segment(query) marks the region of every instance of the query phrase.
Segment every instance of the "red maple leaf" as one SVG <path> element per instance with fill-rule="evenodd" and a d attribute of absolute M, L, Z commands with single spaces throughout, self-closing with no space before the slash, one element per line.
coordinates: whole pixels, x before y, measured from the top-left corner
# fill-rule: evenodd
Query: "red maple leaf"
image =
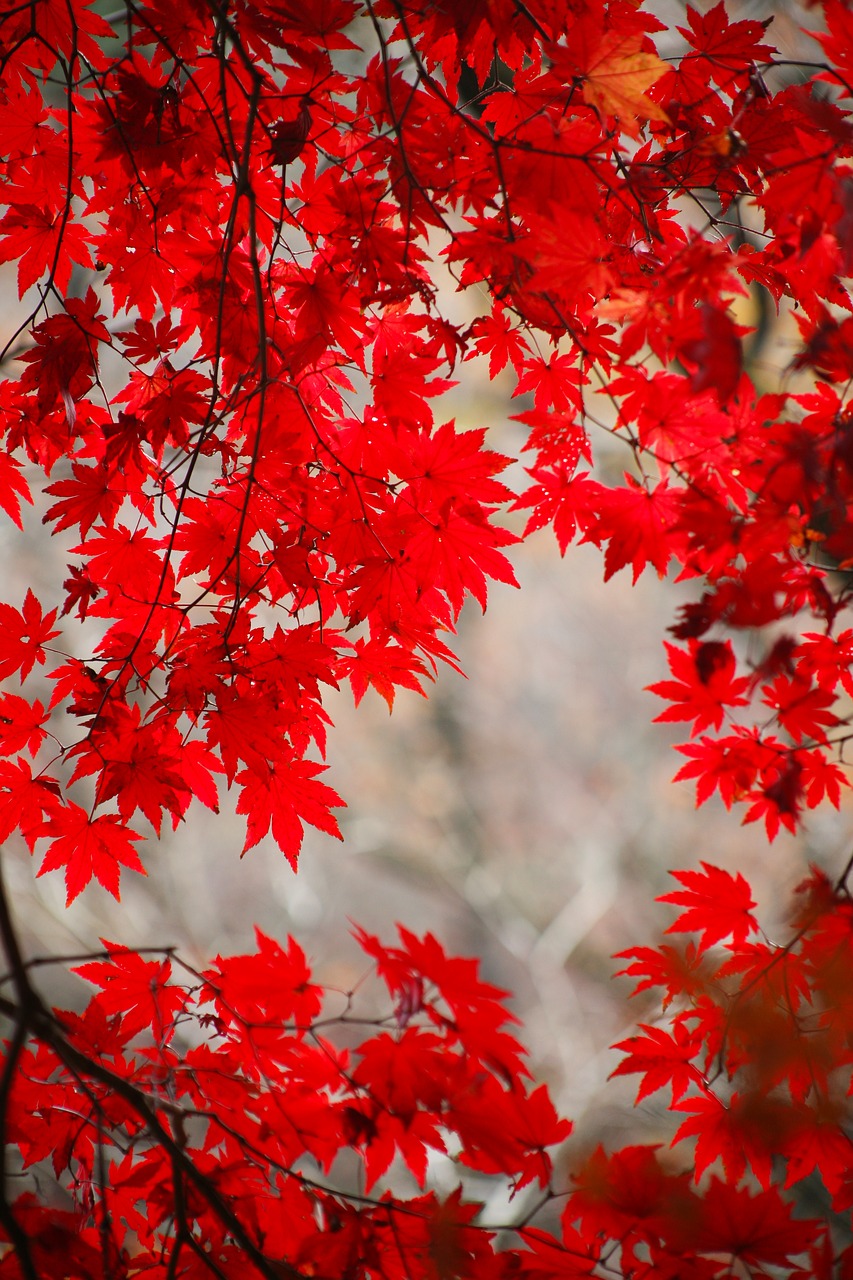
<path fill-rule="evenodd" d="M 72 476 L 60 480 L 46 487 L 45 492 L 59 499 L 48 509 L 43 518 L 43 522 L 55 521 L 55 531 L 78 526 L 82 537 L 86 536 L 93 525 L 100 521 L 108 528 L 113 527 L 115 518 L 122 504 L 124 494 L 105 466 L 72 463 Z"/>
<path fill-rule="evenodd" d="M 686 652 L 669 643 L 665 643 L 670 669 L 676 679 L 660 681 L 646 687 L 650 691 L 674 703 L 655 718 L 656 722 L 693 721 L 691 732 L 693 736 L 712 724 L 717 730 L 721 727 L 727 707 L 746 706 L 749 700 L 743 695 L 750 687 L 750 677 L 737 677 L 735 656 L 730 643 L 690 641 Z"/>
<path fill-rule="evenodd" d="M 772 683 L 765 686 L 763 702 L 775 711 L 778 722 L 797 743 L 806 738 L 822 744 L 826 744 L 826 729 L 839 723 L 839 716 L 831 709 L 835 701 L 833 693 L 815 686 L 803 677 L 780 674 Z"/>
<path fill-rule="evenodd" d="M 562 555 L 578 533 L 585 534 L 594 523 L 605 493 L 604 486 L 589 477 L 588 471 L 573 475 L 574 468 L 558 464 L 550 468 L 538 467 L 530 469 L 529 473 L 536 482 L 513 504 L 517 508 L 533 507 L 525 528 L 525 535 L 552 523 Z"/>
<path fill-rule="evenodd" d="M 626 487 L 602 490 L 599 510 L 581 540 L 600 546 L 607 541 L 605 556 L 605 581 L 629 563 L 632 567 L 635 583 L 647 564 L 651 563 L 660 577 L 664 576 L 674 550 L 672 536 L 676 527 L 678 511 L 677 497 L 664 480 L 650 490 L 626 473 Z"/>
<path fill-rule="evenodd" d="M 688 27 L 677 28 L 699 55 L 691 54 L 681 60 L 682 73 L 686 63 L 695 68 L 700 77 L 709 75 L 717 83 L 725 85 L 738 75 L 745 81 L 754 64 L 763 62 L 773 55 L 772 47 L 762 40 L 770 21 L 742 20 L 731 21 L 726 11 L 724 0 L 720 1 L 705 13 L 700 13 L 691 6 L 687 7 Z"/>
<path fill-rule="evenodd" d="M 672 1032 L 640 1023 L 639 1028 L 643 1035 L 634 1035 L 611 1046 L 624 1052 L 626 1056 L 610 1075 L 642 1074 L 643 1078 L 639 1085 L 636 1102 L 667 1086 L 671 1086 L 673 1102 L 678 1101 L 692 1084 L 702 1084 L 703 1072 L 694 1064 L 702 1046 L 702 1039 L 686 1027 L 683 1022 L 674 1023 Z"/>
<path fill-rule="evenodd" d="M 31 505 L 33 501 L 29 486 L 22 472 L 22 463 L 6 452 L 0 452 L 0 506 L 9 516 L 19 529 L 23 529 L 21 514 L 21 499 Z"/>
<path fill-rule="evenodd" d="M 740 381 L 742 362 L 741 336 L 744 331 L 732 321 L 728 313 L 707 303 L 699 308 L 695 334 L 686 334 L 680 343 L 679 354 L 685 364 L 691 371 L 690 385 L 694 395 L 709 389 L 714 391 L 721 406 L 725 406 L 734 394 Z"/>
<path fill-rule="evenodd" d="M 317 776 L 326 766 L 295 758 L 281 758 L 262 769 L 248 768 L 241 771 L 236 778 L 242 789 L 237 805 L 237 812 L 248 816 L 247 832 L 243 853 L 258 843 L 269 831 L 295 870 L 303 838 L 303 823 L 308 823 L 337 838 L 343 839 L 337 821 L 330 810 L 344 804 L 336 792 L 326 784 L 318 781 Z"/>
<path fill-rule="evenodd" d="M 660 988 L 664 991 L 662 1005 L 665 1010 L 677 996 L 685 995 L 693 999 L 702 995 L 712 974 L 706 959 L 693 942 L 689 942 L 685 947 L 674 947 L 664 943 L 657 948 L 638 947 L 617 953 L 616 959 L 632 959 L 633 963 L 616 972 L 616 976 L 629 976 L 639 980 L 631 995 L 636 995 L 645 990 Z"/>
<path fill-rule="evenodd" d="M 204 975 L 208 987 L 203 998 L 214 1002 L 224 1025 L 231 1026 L 236 1034 L 246 1036 L 246 1017 L 250 1020 L 252 1036 L 268 1023 L 271 1029 L 281 1030 L 289 1022 L 306 1025 L 319 1015 L 323 1002 L 323 989 L 311 981 L 311 972 L 304 951 L 292 937 L 283 946 L 256 928 L 255 937 L 257 949 L 254 953 L 217 959 Z"/>
<path fill-rule="evenodd" d="M 32 591 L 28 588 L 21 612 L 4 603 L 0 603 L 0 680 L 19 672 L 22 681 L 28 676 L 36 663 L 44 665 L 46 658 L 45 645 L 61 632 L 52 628 L 58 614 L 55 608 L 44 615 L 41 605 Z"/>
<path fill-rule="evenodd" d="M 407 688 L 426 696 L 420 680 L 433 678 L 422 661 L 415 654 L 399 645 L 384 643 L 378 639 L 365 640 L 359 639 L 354 642 L 354 653 L 341 658 L 340 673 L 350 680 L 356 707 L 360 703 L 369 686 L 373 688 L 386 702 L 392 712 L 397 687 Z"/>
<path fill-rule="evenodd" d="M 684 908 L 676 921 L 665 932 L 694 932 L 702 934 L 697 948 L 700 953 L 717 943 L 731 937 L 736 944 L 744 941 L 751 932 L 757 929 L 757 922 L 751 913 L 754 906 L 749 885 L 740 873 L 734 874 L 702 862 L 702 871 L 677 871 L 670 873 L 684 888 L 662 896 L 659 900 Z"/>
<path fill-rule="evenodd" d="M 72 971 L 102 989 L 95 1002 L 109 1017 L 120 1015 L 123 1035 L 135 1035 L 144 1029 L 150 1029 L 158 1044 L 168 1043 L 175 1031 L 175 1020 L 186 1003 L 186 994 L 182 988 L 170 982 L 172 967 L 170 960 L 146 960 L 136 952 L 101 938 L 102 945 L 110 953 L 108 960 L 91 962 L 75 967 Z"/>
<path fill-rule="evenodd" d="M 702 1201 L 702 1207 L 697 1221 L 687 1227 L 686 1239 L 691 1247 L 713 1254 L 728 1254 L 733 1258 L 741 1258 L 746 1266 L 764 1271 L 765 1265 L 773 1268 L 789 1266 L 792 1258 L 806 1253 L 814 1243 L 818 1235 L 814 1222 L 800 1220 L 794 1217 L 792 1206 L 784 1201 L 775 1187 L 756 1191 L 713 1178 L 710 1182 Z"/>
<path fill-rule="evenodd" d="M 127 827 L 117 815 L 108 814 L 92 817 L 78 805 L 70 803 L 52 816 L 43 828 L 43 834 L 52 838 L 39 869 L 39 876 L 64 866 L 68 905 L 76 898 L 94 877 L 117 901 L 120 897 L 119 884 L 122 866 L 146 875 L 133 842 L 143 838 Z"/>
<path fill-rule="evenodd" d="M 175 823 L 184 815 L 192 796 L 191 786 L 184 769 L 185 761 L 202 770 L 210 785 L 210 762 L 209 753 L 197 754 L 197 748 L 187 753 L 178 732 L 163 718 L 144 723 L 139 705 L 115 708 L 107 729 L 74 747 L 70 753 L 78 757 L 72 780 L 97 775 L 97 804 L 104 804 L 115 798 L 121 818 L 126 821 L 139 809 L 159 834 L 163 813 L 168 811 Z"/>
<path fill-rule="evenodd" d="M 734 1094 L 726 1105 L 713 1093 L 708 1091 L 694 1097 L 683 1099 L 672 1104 L 672 1110 L 686 1113 L 691 1117 L 682 1123 L 671 1140 L 674 1145 L 690 1137 L 696 1138 L 694 1157 L 694 1177 L 698 1181 L 706 1170 L 719 1159 L 722 1164 L 727 1182 L 734 1187 L 749 1166 L 763 1188 L 769 1186 L 772 1164 L 769 1125 L 780 1122 L 781 1108 L 771 1105 L 764 1113 L 759 1100 Z"/>
<path fill-rule="evenodd" d="M 479 318 L 472 327 L 472 336 L 476 350 L 489 355 L 489 376 L 493 379 L 511 362 L 516 371 L 520 368 L 528 347 L 521 330 L 513 327 L 511 316 L 500 303 L 496 303 L 491 315 Z"/>
<path fill-rule="evenodd" d="M 25 748 L 34 757 L 46 736 L 43 726 L 47 723 L 49 716 L 40 700 L 31 703 L 17 694 L 0 695 L 0 755 L 14 755 Z"/>
<path fill-rule="evenodd" d="M 0 761 L 0 840 L 5 841 L 15 830 L 19 831 L 31 851 L 43 830 L 45 820 L 62 811 L 62 792 L 59 784 L 52 776 L 41 773 L 34 774 L 32 766 L 27 760 L 19 756 L 15 761 Z"/>
<path fill-rule="evenodd" d="M 66 221 L 61 211 L 53 211 L 43 206 L 20 203 L 7 211 L 0 221 L 0 232 L 6 233 L 0 242 L 0 262 L 18 261 L 18 293 L 20 298 L 49 269 L 58 288 L 64 293 L 68 289 L 74 262 L 90 269 L 93 265 L 88 230 L 82 226 Z"/>

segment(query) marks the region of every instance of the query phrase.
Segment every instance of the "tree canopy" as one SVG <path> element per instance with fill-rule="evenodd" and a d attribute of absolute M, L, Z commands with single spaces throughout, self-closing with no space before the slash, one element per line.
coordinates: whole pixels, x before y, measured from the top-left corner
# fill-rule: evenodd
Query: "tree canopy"
<path fill-rule="evenodd" d="M 853 711 L 853 411 L 853 122 L 853 17 L 842 0 L 812 6 L 799 48 L 777 48 L 773 25 L 717 2 L 671 26 L 635 0 L 133 0 L 107 16 L 90 0 L 5 0 L 0 9 L 0 262 L 14 264 L 26 318 L 2 351 L 0 504 L 6 524 L 71 539 L 65 578 L 0 603 L 0 840 L 27 846 L 37 875 L 63 875 L 69 904 L 95 880 L 118 899 L 123 877 L 145 874 L 147 840 L 234 789 L 248 851 L 270 834 L 295 870 L 306 824 L 335 837 L 341 798 L 323 777 L 330 688 L 394 700 L 398 688 L 424 692 L 454 658 L 453 631 L 468 596 L 485 609 L 489 583 L 515 584 L 510 547 L 550 525 L 564 554 L 577 541 L 601 548 L 604 574 L 673 574 L 694 589 L 671 623 L 659 719 L 685 727 L 676 779 L 764 827 L 769 841 L 844 798 Z M 622 970 L 660 998 L 660 1016 L 620 1043 L 618 1074 L 638 1076 L 638 1098 L 663 1097 L 668 1127 L 661 1143 L 561 1158 L 571 1125 L 532 1077 L 502 993 L 430 935 L 356 933 L 375 988 L 336 992 L 317 981 L 298 942 L 257 935 L 255 951 L 192 966 L 178 954 L 105 941 L 100 952 L 62 959 L 93 988 L 82 1011 L 52 1009 L 39 990 L 38 963 L 22 953 L 7 890 L 0 891 L 0 934 L 6 958 L 0 1002 L 8 1027 L 0 1089 L 0 1275 L 23 1280 L 237 1277 L 396 1280 L 853 1276 L 851 863 L 805 870 L 785 930 L 764 933 L 745 877 L 709 864 L 676 871 L 668 939 L 621 953 Z M 523 440 L 524 483 L 481 428 L 461 429 L 442 415 L 442 396 L 482 365 L 510 380 Z M 489 1178 L 539 1190 L 532 1207 L 494 1223 L 477 1200 Z M 793 335 L 784 359 L 756 359 L 774 313 Z M 621 480 L 597 467 L 603 441 L 624 451 Z"/>

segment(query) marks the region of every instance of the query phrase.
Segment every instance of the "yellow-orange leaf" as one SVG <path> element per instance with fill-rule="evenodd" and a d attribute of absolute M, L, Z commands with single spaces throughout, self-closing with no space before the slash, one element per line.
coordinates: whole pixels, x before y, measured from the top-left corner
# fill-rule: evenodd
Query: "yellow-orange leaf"
<path fill-rule="evenodd" d="M 597 50 L 591 56 L 585 73 L 583 90 L 585 101 L 605 115 L 617 116 L 626 132 L 637 138 L 639 132 L 637 117 L 668 123 L 668 116 L 660 105 L 647 96 L 646 91 L 670 69 L 655 53 L 642 48 L 643 37 L 636 33 L 626 34 L 612 30 L 605 33 Z"/>

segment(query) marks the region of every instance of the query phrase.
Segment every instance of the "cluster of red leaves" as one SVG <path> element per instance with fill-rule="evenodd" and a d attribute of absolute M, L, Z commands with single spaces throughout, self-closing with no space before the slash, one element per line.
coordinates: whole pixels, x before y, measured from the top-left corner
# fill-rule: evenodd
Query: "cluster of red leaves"
<path fill-rule="evenodd" d="M 485 606 L 489 581 L 514 582 L 500 511 L 527 510 L 526 533 L 552 523 L 562 551 L 576 538 L 602 548 L 605 573 L 676 570 L 700 588 L 674 627 L 663 718 L 692 726 L 680 775 L 777 832 L 847 785 L 840 755 L 853 723 L 851 588 L 853 265 L 853 25 L 843 0 L 826 0 L 810 61 L 792 84 L 764 21 L 730 18 L 722 1 L 670 32 L 634 0 L 172 0 L 142 0 L 108 22 L 85 0 L 0 6 L 0 262 L 14 262 L 27 318 L 0 357 L 0 508 L 21 529 L 30 505 L 71 557 L 65 582 L 0 606 L 0 841 L 18 835 L 75 898 L 93 878 L 118 897 L 121 869 L 141 870 L 140 839 L 235 786 L 248 849 L 270 833 L 295 866 L 306 822 L 336 836 L 338 796 L 320 777 L 328 720 L 322 692 L 348 681 L 357 702 L 371 687 L 387 700 L 434 677 L 466 596 Z M 0 1140 L 40 1175 L 17 1197 L 2 1181 L 0 1273 L 25 1280 L 150 1276 L 385 1277 L 677 1277 L 853 1275 L 853 1260 L 827 1225 L 850 1210 L 850 896 L 815 874 L 805 887 L 790 941 L 774 946 L 758 934 L 744 881 L 711 868 L 678 874 L 676 932 L 697 932 L 694 945 L 631 952 L 628 972 L 664 992 L 666 1020 L 624 1043 L 620 1074 L 641 1074 L 640 1097 L 669 1090 L 676 1154 L 635 1146 L 574 1168 L 559 1229 L 507 1221 L 501 1247 L 462 1187 L 442 1197 L 429 1182 L 432 1158 L 556 1197 L 547 1148 L 568 1134 L 543 1088 L 530 1090 L 497 993 L 431 941 L 402 933 L 399 948 L 362 936 L 395 1008 L 354 1045 L 349 1001 L 314 986 L 300 948 L 259 938 L 257 955 L 220 959 L 205 973 L 113 946 L 81 971 L 101 989 L 82 1014 L 51 1012 L 35 992 L 3 906 L 0 917 L 12 988 L 0 1005 L 13 1027 L 0 1084 Z M 486 446 L 485 432 L 435 418 L 432 405 L 477 358 L 520 396 L 531 485 L 515 498 L 500 478 L 511 461 Z M 797 318 L 791 367 L 807 390 L 773 390 L 750 375 L 750 332 L 734 305 L 748 295 Z M 464 324 L 443 314 L 438 268 L 453 275 L 471 308 Z M 625 449 L 624 484 L 595 469 L 594 439 Z M 377 1189 L 398 1156 L 424 1194 L 411 1198 Z M 40 1193 L 45 1161 L 73 1196 L 66 1208 Z M 804 1179 L 824 1197 L 810 1218 L 792 1212 Z M 698 1185 L 674 1161 L 691 1138 Z"/>
<path fill-rule="evenodd" d="M 294 865 L 306 822 L 337 836 L 336 793 L 319 778 L 328 720 L 322 690 L 348 680 L 358 701 L 371 686 L 392 705 L 397 686 L 418 690 L 452 654 L 445 641 L 468 594 L 485 606 L 488 580 L 514 581 L 497 515 L 512 499 L 499 476 L 510 460 L 485 447 L 484 432 L 436 422 L 432 406 L 467 359 L 482 355 L 525 396 L 532 484 L 514 505 L 529 509 L 528 532 L 552 522 L 563 550 L 575 536 L 603 547 L 605 571 L 678 568 L 704 586 L 674 631 L 691 649 L 672 651 L 679 682 L 657 686 L 700 736 L 685 748 L 700 800 L 716 789 L 776 831 L 846 783 L 836 757 L 846 733 L 847 577 L 832 572 L 853 558 L 847 381 L 851 346 L 844 274 L 850 269 L 853 129 L 842 108 L 852 38 L 840 0 L 826 5 L 825 62 L 809 84 L 772 89 L 774 54 L 763 23 L 688 9 L 679 55 L 666 64 L 654 49 L 661 22 L 631 2 L 397 6 L 396 0 L 166 7 L 150 0 L 113 28 L 83 0 L 44 0 L 0 14 L 4 66 L 0 114 L 6 212 L 0 221 L 0 260 L 15 261 L 30 316 L 6 351 L 18 374 L 2 383 L 0 505 L 19 526 L 27 502 L 68 542 L 68 577 L 50 600 L 3 603 L 1 677 L 26 676 L 50 657 L 53 697 L 6 703 L 0 812 L 43 852 L 41 869 L 65 868 L 69 899 L 94 878 L 117 895 L 121 868 L 143 869 L 135 846 L 146 825 L 178 824 L 194 797 L 215 809 L 221 784 L 238 789 L 248 849 L 270 832 Z M 821 379 L 804 395 L 760 394 L 745 372 L 732 302 L 750 289 L 797 308 L 803 344 L 793 363 Z M 788 620 L 791 629 L 744 673 L 720 633 Z M 608 486 L 585 470 L 594 426 L 625 445 L 625 484 Z M 440 255 L 469 297 L 486 284 L 467 327 L 445 318 L 434 285 Z M 58 635 L 56 615 L 87 620 L 87 649 Z M 793 620 L 806 612 L 819 628 L 804 640 Z M 47 711 L 63 717 L 62 733 L 44 738 Z"/>
<path fill-rule="evenodd" d="M 217 1276 L 411 1277 L 417 1260 L 425 1275 L 474 1270 L 491 1258 L 493 1234 L 476 1226 L 477 1205 L 430 1191 L 400 1204 L 378 1184 L 398 1157 L 423 1190 L 431 1158 L 449 1153 L 473 1173 L 510 1175 L 518 1189 L 532 1181 L 546 1187 L 552 1170 L 547 1148 L 564 1140 L 572 1126 L 558 1118 L 545 1088 L 525 1089 L 523 1050 L 506 1028 L 513 1020 L 496 989 L 478 979 L 476 962 L 448 957 L 433 937 L 418 938 L 401 929 L 398 948 L 358 934 L 383 981 L 385 1008 L 369 1010 L 369 995 L 327 991 L 314 983 L 304 953 L 292 938 L 284 947 L 258 932 L 255 953 L 219 958 L 202 974 L 170 956 L 151 957 L 105 942 L 105 953 L 74 970 L 99 989 L 81 1014 L 54 1010 L 34 1043 L 17 1047 L 5 1137 L 20 1152 L 22 1169 L 51 1171 L 71 1193 L 67 1209 L 48 1207 L 26 1191 L 15 1205 L 15 1217 L 31 1240 L 30 1259 L 39 1278 Z M 21 1276 L 21 1262 L 8 1250 L 0 1260 L 0 1276 Z M 348 1026 L 368 1034 L 354 1044 Z"/>
<path fill-rule="evenodd" d="M 613 1075 L 639 1075 L 638 1100 L 666 1091 L 671 1145 L 636 1145 L 611 1153 L 549 1155 L 571 1132 L 543 1087 L 527 1088 L 524 1057 L 498 990 L 480 981 L 475 961 L 448 957 L 434 938 L 402 930 L 396 947 L 357 931 L 383 992 L 373 1014 L 363 983 L 356 995 L 318 987 L 297 942 L 280 945 L 259 932 L 255 953 L 218 959 L 201 974 L 173 955 L 148 956 L 113 944 L 74 970 L 98 988 L 81 1014 L 42 1008 L 30 987 L 31 1038 L 15 1043 L 5 1135 L 30 1177 L 64 1186 L 69 1204 L 62 1210 L 24 1190 L 13 1207 L 38 1280 L 123 1280 L 127 1277 L 369 1277 L 373 1280 L 606 1277 L 718 1280 L 740 1264 L 748 1275 L 820 1280 L 853 1274 L 853 1246 L 838 1246 L 828 1222 L 853 1207 L 853 1141 L 850 1136 L 853 1065 L 853 900 L 816 871 L 800 886 L 788 938 L 773 944 L 759 931 L 744 878 L 704 865 L 701 871 L 675 873 L 681 888 L 663 898 L 681 909 L 668 933 L 695 935 L 686 946 L 642 947 L 623 954 L 638 991 L 661 992 L 664 1017 L 616 1046 L 624 1055 Z M 536 1205 L 501 1223 L 484 1223 L 475 1191 L 493 1173 L 510 1180 L 514 1195 L 530 1183 L 540 1187 Z M 406 1168 L 421 1194 L 391 1193 L 386 1174 Z M 0 1276 L 26 1276 L 17 1254 L 0 1255 Z M 455 1190 L 441 1193 L 441 1167 L 453 1159 Z M 804 1184 L 816 1210 L 793 1212 Z M 551 1230 L 533 1219 L 550 1211 Z"/>

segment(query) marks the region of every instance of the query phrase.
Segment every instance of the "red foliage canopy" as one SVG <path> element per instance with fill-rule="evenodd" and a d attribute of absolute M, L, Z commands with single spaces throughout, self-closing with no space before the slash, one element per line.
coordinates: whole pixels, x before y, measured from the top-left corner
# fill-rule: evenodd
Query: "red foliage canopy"
<path fill-rule="evenodd" d="M 504 511 L 527 511 L 526 533 L 552 524 L 563 552 L 576 539 L 602 548 L 605 574 L 678 571 L 697 591 L 674 625 L 662 718 L 691 725 L 679 775 L 775 834 L 848 786 L 842 752 L 851 732 L 853 501 L 853 302 L 847 284 L 853 262 L 853 22 L 843 0 L 827 0 L 801 67 L 775 52 L 768 22 L 730 17 L 722 1 L 671 31 L 633 0 L 140 0 L 105 19 L 88 0 L 0 4 L 0 151 L 4 183 L 0 262 L 13 262 L 28 317 L 2 353 L 0 508 L 20 529 L 30 503 L 51 533 L 73 538 L 66 581 L 0 607 L 0 836 L 24 838 L 43 875 L 63 868 L 69 902 L 94 879 L 118 898 L 122 870 L 143 872 L 142 839 L 234 787 L 249 849 L 269 832 L 295 867 L 306 822 L 336 836 L 338 796 L 322 779 L 329 686 L 393 696 L 435 678 L 466 596 L 485 606 L 489 581 L 514 582 Z M 853 1276 L 853 1254 L 838 1225 L 851 1208 L 851 903 L 846 876 L 805 880 L 789 936 L 772 943 L 759 931 L 745 880 L 710 866 L 677 874 L 675 931 L 697 941 L 632 951 L 626 971 L 662 994 L 664 1018 L 623 1043 L 619 1074 L 639 1074 L 639 1097 L 668 1090 L 676 1151 L 632 1146 L 557 1175 L 547 1150 L 569 1133 L 543 1087 L 531 1089 L 500 995 L 432 940 L 401 931 L 398 947 L 360 935 L 385 996 L 357 1046 L 346 1035 L 356 997 L 315 986 L 299 947 L 258 936 L 258 950 L 195 972 L 177 957 L 108 945 L 78 970 L 99 988 L 82 1015 L 49 1009 L 36 991 L 3 895 L 0 927 L 9 965 L 0 1005 L 11 1025 L 0 1089 L 0 1136 L 7 1155 L 0 1210 L 0 1276 L 78 1280 L 135 1277 L 571 1277 Z M 528 397 L 522 413 L 530 484 L 515 495 L 501 478 L 511 460 L 434 411 L 472 359 Z M 540 1219 L 485 1223 L 468 1180 L 441 1196 L 429 1162 L 443 1157 L 476 1174 L 541 1186 Z M 759 335 L 748 317 L 772 306 L 796 319 L 797 341 L 784 385 L 770 387 L 750 363 Z M 617 485 L 595 472 L 595 438 L 622 442 L 627 470 Z M 374 1190 L 399 1155 L 423 1194 Z M 437 284 L 449 271 L 473 312 L 458 323 Z M 44 1193 L 43 1165 L 71 1194 L 64 1203 Z M 793 1212 L 805 1178 L 818 1209 Z M 12 1154 L 40 1176 L 12 1182 Z M 692 1179 L 679 1153 L 694 1140 Z"/>

